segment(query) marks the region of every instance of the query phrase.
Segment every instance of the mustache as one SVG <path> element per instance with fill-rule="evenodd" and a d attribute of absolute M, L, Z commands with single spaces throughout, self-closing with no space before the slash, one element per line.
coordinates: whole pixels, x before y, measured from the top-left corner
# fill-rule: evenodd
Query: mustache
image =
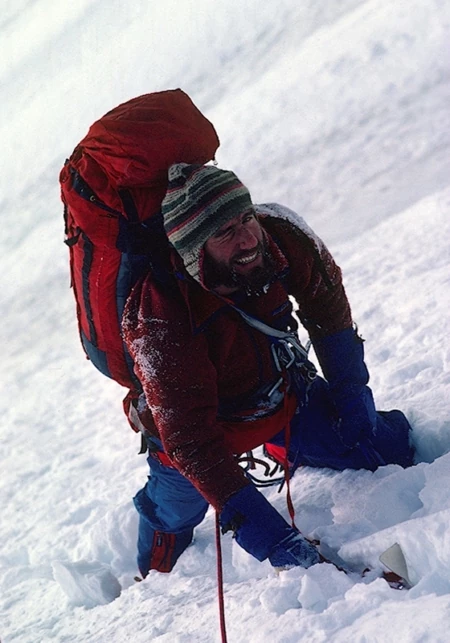
<path fill-rule="evenodd" d="M 258 242 L 258 244 L 253 248 L 251 250 L 241 251 L 240 252 L 235 254 L 231 259 L 231 263 L 244 259 L 252 255 L 253 255 L 256 251 L 258 255 L 262 255 L 265 251 L 264 244 L 263 246 L 262 242 Z"/>

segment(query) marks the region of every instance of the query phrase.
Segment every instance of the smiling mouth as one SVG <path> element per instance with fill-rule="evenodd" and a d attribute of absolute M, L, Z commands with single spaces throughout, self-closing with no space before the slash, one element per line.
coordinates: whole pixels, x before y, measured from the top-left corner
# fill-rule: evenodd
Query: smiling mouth
<path fill-rule="evenodd" d="M 239 258 L 241 259 L 236 259 L 235 262 L 236 263 L 240 265 L 246 265 L 256 260 L 256 258 L 260 255 L 259 250 L 255 250 L 251 255 L 247 255 L 244 257 Z"/>

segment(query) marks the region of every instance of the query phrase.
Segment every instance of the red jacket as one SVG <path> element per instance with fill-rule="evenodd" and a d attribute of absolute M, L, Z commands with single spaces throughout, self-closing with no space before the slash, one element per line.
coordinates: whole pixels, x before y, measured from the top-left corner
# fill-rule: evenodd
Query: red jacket
<path fill-rule="evenodd" d="M 228 303 L 202 287 L 186 275 L 171 289 L 158 283 L 149 275 L 136 285 L 127 303 L 123 321 L 124 338 L 131 355 L 159 436 L 172 463 L 219 512 L 228 498 L 249 482 L 233 456 L 260 445 L 284 428 L 294 413 L 296 404 L 289 396 L 279 409 L 252 408 L 250 401 L 263 387 L 274 383 L 279 377 L 272 360 L 268 338 L 248 325 Z M 256 206 L 275 263 L 277 278 L 265 295 L 245 297 L 237 304 L 246 312 L 270 325 L 285 328 L 292 310 L 289 294 L 295 299 L 299 307 L 297 314 L 313 338 L 337 332 L 352 325 L 351 314 L 342 283 L 340 270 L 324 245 L 299 218 L 296 224 L 278 216 L 286 211 L 278 206 L 277 213 L 263 206 Z"/>

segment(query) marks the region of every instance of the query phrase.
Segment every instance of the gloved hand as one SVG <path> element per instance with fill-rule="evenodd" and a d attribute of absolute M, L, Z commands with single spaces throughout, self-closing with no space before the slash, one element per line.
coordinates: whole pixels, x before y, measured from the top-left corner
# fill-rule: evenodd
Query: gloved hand
<path fill-rule="evenodd" d="M 368 386 L 369 374 L 364 361 L 363 341 L 352 327 L 312 342 L 325 377 L 329 385 L 331 396 L 336 408 L 338 419 L 336 426 L 336 430 L 344 446 L 350 449 L 355 447 L 361 440 L 370 439 L 376 426 L 377 418 L 372 392 Z"/>
<path fill-rule="evenodd" d="M 294 533 L 288 536 L 275 546 L 269 556 L 269 560 L 272 565 L 277 568 L 287 569 L 296 566 L 300 566 L 304 568 L 308 568 L 317 563 L 321 562 L 321 557 L 315 546 L 310 543 L 299 533 L 294 531 Z"/>
<path fill-rule="evenodd" d="M 223 534 L 229 530 L 233 531 L 237 542 L 241 547 L 260 561 L 269 558 L 271 564 L 277 567 L 284 567 L 299 566 L 308 567 L 320 561 L 320 557 L 316 549 L 305 540 L 298 531 L 292 528 L 259 491 L 251 483 L 229 498 L 220 515 L 220 522 Z"/>

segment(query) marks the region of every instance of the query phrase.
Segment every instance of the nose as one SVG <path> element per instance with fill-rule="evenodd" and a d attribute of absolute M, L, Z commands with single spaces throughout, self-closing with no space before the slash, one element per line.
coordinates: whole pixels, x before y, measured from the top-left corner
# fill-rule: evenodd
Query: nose
<path fill-rule="evenodd" d="M 240 250 L 251 250 L 255 248 L 258 244 L 258 240 L 256 236 L 247 226 L 241 225 L 238 232 L 237 243 Z"/>

